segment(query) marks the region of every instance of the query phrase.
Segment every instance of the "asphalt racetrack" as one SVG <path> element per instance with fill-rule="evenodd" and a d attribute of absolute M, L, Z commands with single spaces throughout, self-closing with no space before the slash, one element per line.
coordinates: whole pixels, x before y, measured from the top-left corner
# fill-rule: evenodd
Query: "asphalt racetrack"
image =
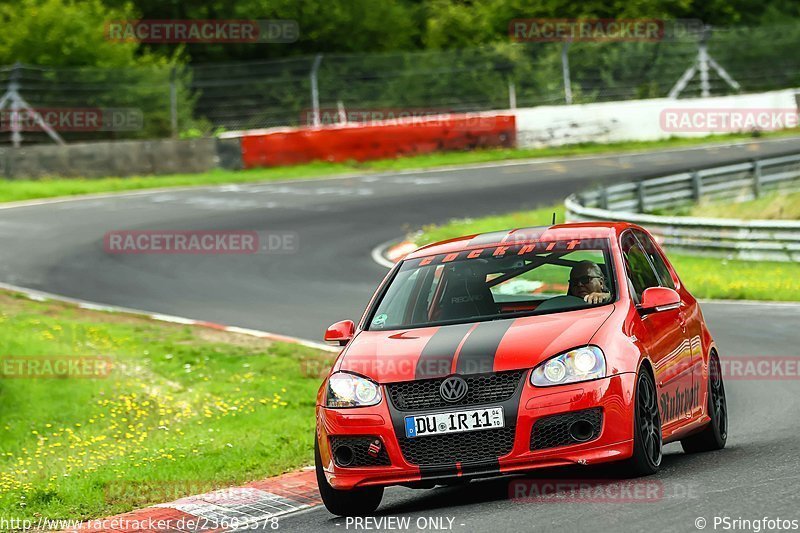
<path fill-rule="evenodd" d="M 472 168 L 365 175 L 299 182 L 219 186 L 195 189 L 146 192 L 0 209 L 0 282 L 96 302 L 234 325 L 319 340 L 327 324 L 344 318 L 357 319 L 386 270 L 369 257 L 374 247 L 428 223 L 537 207 L 561 201 L 568 194 L 601 182 L 626 181 L 719 164 L 799 151 L 800 139 L 786 139 L 711 148 L 551 161 L 511 162 Z M 800 520 L 797 489 L 800 485 L 800 382 L 791 380 L 771 381 L 740 380 L 726 383 L 730 421 L 728 447 L 720 453 L 687 456 L 676 443 L 668 446 L 658 482 L 662 491 L 655 501 L 535 503 L 510 500 L 508 478 L 477 481 L 464 486 L 419 490 L 400 488 L 387 489 L 378 517 L 409 517 L 411 531 L 420 526 L 456 531 L 698 531 L 705 518 L 705 530 L 714 531 L 714 517 Z M 297 238 L 294 252 L 249 255 L 133 255 L 105 253 L 103 235 L 114 230 L 240 230 L 289 233 Z M 702 307 L 723 355 L 796 357 L 799 343 L 800 306 L 706 303 Z M 395 530 L 397 523 L 371 522 L 359 528 L 319 507 L 280 519 L 280 531 Z M 614 469 L 586 469 L 537 473 L 537 477 L 609 478 Z"/>

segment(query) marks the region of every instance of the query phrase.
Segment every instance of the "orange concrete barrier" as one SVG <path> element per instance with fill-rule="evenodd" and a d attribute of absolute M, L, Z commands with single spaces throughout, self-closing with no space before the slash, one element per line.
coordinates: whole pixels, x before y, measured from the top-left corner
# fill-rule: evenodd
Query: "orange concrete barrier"
<path fill-rule="evenodd" d="M 262 133 L 245 134 L 241 139 L 243 164 L 245 168 L 298 164 L 318 160 L 341 162 L 350 160 L 361 161 L 435 152 L 494 147 L 514 147 L 516 142 L 516 128 L 514 115 L 459 115 L 428 117 L 421 119 L 396 120 L 364 125 L 353 124 L 315 128 L 304 128 L 270 131 Z"/>

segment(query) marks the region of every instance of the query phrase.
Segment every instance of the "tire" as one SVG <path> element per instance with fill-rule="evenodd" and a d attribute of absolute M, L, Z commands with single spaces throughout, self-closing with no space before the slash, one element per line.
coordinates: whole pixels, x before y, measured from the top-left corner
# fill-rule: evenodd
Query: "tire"
<path fill-rule="evenodd" d="M 320 494 L 326 509 L 334 515 L 343 516 L 364 516 L 372 514 L 379 506 L 383 495 L 384 487 L 372 487 L 349 490 L 338 490 L 330 486 L 325 476 L 320 455 L 318 442 L 315 437 L 315 457 L 316 477 Z"/>
<path fill-rule="evenodd" d="M 663 455 L 663 444 L 661 426 L 661 419 L 657 401 L 655 382 L 647 370 L 641 369 L 637 378 L 634 421 L 634 444 L 633 455 L 625 463 L 624 473 L 629 477 L 637 477 L 651 475 L 657 473 L 660 467 Z"/>
<path fill-rule="evenodd" d="M 709 363 L 709 377 L 707 401 L 707 410 L 712 420 L 701 431 L 680 441 L 685 453 L 696 453 L 720 450 L 726 446 L 728 427 L 727 408 L 725 391 L 719 358 L 716 353 L 712 353 Z"/>

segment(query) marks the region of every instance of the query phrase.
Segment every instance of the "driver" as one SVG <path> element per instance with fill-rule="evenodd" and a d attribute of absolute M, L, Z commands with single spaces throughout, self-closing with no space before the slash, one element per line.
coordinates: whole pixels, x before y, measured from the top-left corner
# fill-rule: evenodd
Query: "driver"
<path fill-rule="evenodd" d="M 588 303 L 593 304 L 604 303 L 608 301 L 611 297 L 606 280 L 599 266 L 593 262 L 586 260 L 579 263 L 573 267 L 570 273 L 568 295 L 574 296 L 582 299 Z"/>

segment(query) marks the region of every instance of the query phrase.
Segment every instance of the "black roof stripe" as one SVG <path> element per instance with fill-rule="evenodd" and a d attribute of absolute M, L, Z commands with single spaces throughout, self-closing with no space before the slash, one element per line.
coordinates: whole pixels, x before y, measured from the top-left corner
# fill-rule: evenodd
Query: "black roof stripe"
<path fill-rule="evenodd" d="M 502 240 L 510 234 L 509 230 L 486 233 L 478 235 L 471 239 L 467 245 L 469 248 L 492 244 L 502 242 Z"/>

